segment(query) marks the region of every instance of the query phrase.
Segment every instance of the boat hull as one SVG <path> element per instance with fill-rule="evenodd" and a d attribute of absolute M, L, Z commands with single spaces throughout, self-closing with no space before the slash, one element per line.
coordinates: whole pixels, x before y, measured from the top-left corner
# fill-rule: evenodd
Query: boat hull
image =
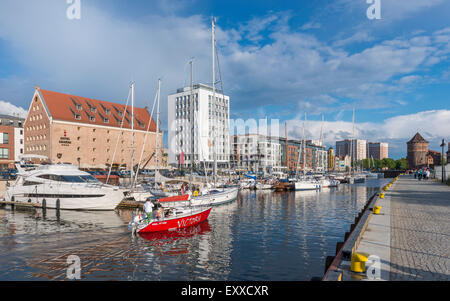
<path fill-rule="evenodd" d="M 317 190 L 321 188 L 320 184 L 319 183 L 301 182 L 295 182 L 295 189 L 296 191 L 307 190 Z"/>
<path fill-rule="evenodd" d="M 167 219 L 159 221 L 154 221 L 149 224 L 136 232 L 140 233 L 146 233 L 166 231 L 171 231 L 191 226 L 198 224 L 206 220 L 210 213 L 212 208 L 208 208 L 199 212 L 195 214 L 181 217 L 176 217 L 171 219 Z"/>
<path fill-rule="evenodd" d="M 9 188 L 5 194 L 5 200 L 15 202 L 25 202 L 36 203 L 43 207 L 45 199 L 45 207 L 49 209 L 72 210 L 94 210 L 92 211 L 114 210 L 117 206 L 124 198 L 124 191 L 120 189 L 116 189 L 104 186 L 94 185 L 91 188 L 83 186 L 77 187 L 77 185 L 61 185 L 55 190 L 55 185 L 43 184 L 38 185 L 14 187 Z"/>

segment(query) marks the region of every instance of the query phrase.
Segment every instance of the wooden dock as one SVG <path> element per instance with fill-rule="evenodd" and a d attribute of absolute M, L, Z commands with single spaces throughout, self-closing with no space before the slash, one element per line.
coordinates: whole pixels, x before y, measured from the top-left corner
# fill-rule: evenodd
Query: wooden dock
<path fill-rule="evenodd" d="M 0 199 L 0 207 L 3 207 L 9 205 L 15 208 L 19 208 L 38 209 L 43 208 L 41 203 L 31 202 L 22 202 L 14 201 L 16 202 L 7 201 Z M 115 208 L 118 209 L 143 209 L 143 203 L 131 200 L 124 200 Z"/>
<path fill-rule="evenodd" d="M 40 203 L 26 202 L 12 202 L 10 201 L 0 200 L 0 207 L 2 207 L 8 205 L 9 205 L 16 208 L 33 209 L 41 208 L 42 207 Z"/>

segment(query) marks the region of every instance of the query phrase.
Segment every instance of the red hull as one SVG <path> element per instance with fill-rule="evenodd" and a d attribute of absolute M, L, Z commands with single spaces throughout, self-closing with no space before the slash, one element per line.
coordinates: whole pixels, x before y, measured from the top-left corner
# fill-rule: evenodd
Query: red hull
<path fill-rule="evenodd" d="M 174 230 L 191 226 L 202 222 L 206 220 L 210 213 L 212 208 L 203 211 L 196 214 L 179 218 L 168 219 L 161 221 L 155 221 L 148 225 L 144 228 L 138 231 L 138 233 L 147 233 L 152 232 L 167 231 Z"/>
<path fill-rule="evenodd" d="M 179 195 L 168 197 L 166 197 L 158 199 L 159 202 L 161 203 L 172 202 L 183 201 L 187 201 L 189 199 L 189 195 L 187 194 L 183 194 L 185 195 Z"/>

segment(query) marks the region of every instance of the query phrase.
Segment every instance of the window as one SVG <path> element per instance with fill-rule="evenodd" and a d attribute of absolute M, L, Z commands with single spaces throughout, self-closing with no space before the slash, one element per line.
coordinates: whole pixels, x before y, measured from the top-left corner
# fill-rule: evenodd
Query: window
<path fill-rule="evenodd" d="M 4 144 L 8 144 L 9 142 L 9 134 L 7 133 L 3 133 L 3 139 L 2 143 Z"/>
<path fill-rule="evenodd" d="M 7 148 L 0 148 L 0 158 L 3 159 L 8 159 L 9 157 L 9 149 Z"/>

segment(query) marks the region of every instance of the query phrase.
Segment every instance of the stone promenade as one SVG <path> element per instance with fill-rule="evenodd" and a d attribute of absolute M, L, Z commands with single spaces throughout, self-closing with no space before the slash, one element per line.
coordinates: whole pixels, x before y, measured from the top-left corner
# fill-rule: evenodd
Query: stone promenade
<path fill-rule="evenodd" d="M 358 246 L 357 252 L 365 252 L 379 257 L 381 265 L 381 280 L 402 281 L 450 281 L 450 187 L 434 180 L 419 181 L 410 175 L 399 176 L 399 178 L 385 194 L 385 198 L 377 200 L 377 205 L 382 207 L 381 214 L 372 216 Z M 366 277 L 358 278 L 353 275 L 353 279 L 367 280 Z"/>
<path fill-rule="evenodd" d="M 429 281 L 450 280 L 450 187 L 431 180 L 419 181 L 411 176 L 401 176 L 389 192 L 390 200 L 390 280 L 424 280 Z"/>

